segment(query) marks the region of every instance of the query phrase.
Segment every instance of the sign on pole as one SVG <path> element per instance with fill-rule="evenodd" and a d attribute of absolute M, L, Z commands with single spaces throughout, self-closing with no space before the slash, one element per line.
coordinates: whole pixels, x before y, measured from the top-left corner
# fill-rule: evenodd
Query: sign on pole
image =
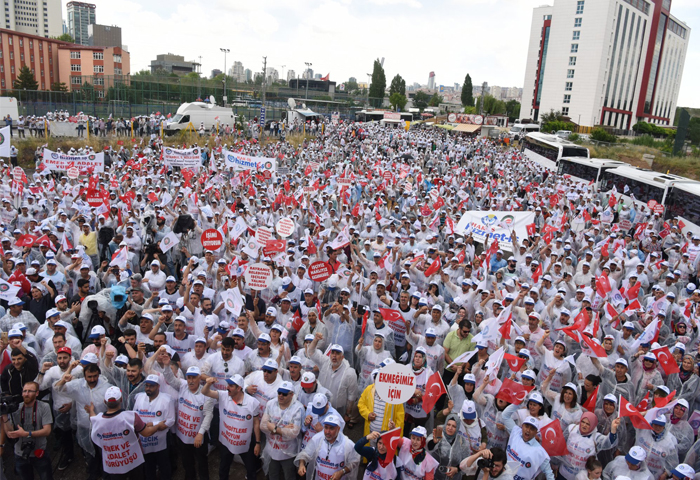
<path fill-rule="evenodd" d="M 327 262 L 321 261 L 317 261 L 309 266 L 309 278 L 314 281 L 321 282 L 329 278 L 332 274 L 332 270 L 331 266 Z"/>
<path fill-rule="evenodd" d="M 207 229 L 202 233 L 201 238 L 201 242 L 204 249 L 212 251 L 218 250 L 223 244 L 223 237 L 219 231 L 215 229 Z"/>
<path fill-rule="evenodd" d="M 375 384 L 376 392 L 383 401 L 393 405 L 406 403 L 413 395 L 416 389 L 416 378 L 410 366 L 397 363 L 392 363 L 380 369 L 377 375 Z"/>
<path fill-rule="evenodd" d="M 285 218 L 280 219 L 276 226 L 277 233 L 283 238 L 287 238 L 294 232 L 295 224 L 293 220 L 287 217 L 283 217 Z"/>
<path fill-rule="evenodd" d="M 269 287 L 273 278 L 273 273 L 269 266 L 268 266 L 263 263 L 256 263 L 249 266 L 246 271 L 244 277 L 248 287 L 255 290 L 263 290 Z"/>

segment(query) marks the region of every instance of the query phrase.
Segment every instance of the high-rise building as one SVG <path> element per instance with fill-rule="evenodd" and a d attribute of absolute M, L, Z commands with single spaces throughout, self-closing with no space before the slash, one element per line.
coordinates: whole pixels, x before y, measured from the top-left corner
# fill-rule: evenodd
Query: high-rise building
<path fill-rule="evenodd" d="M 522 100 L 521 116 L 536 119 L 551 110 L 560 111 L 574 122 L 584 126 L 604 125 L 623 130 L 631 129 L 636 122 L 642 121 L 665 125 L 672 125 L 691 29 L 670 14 L 671 0 L 554 0 L 553 5 L 534 8 Z"/>
<path fill-rule="evenodd" d="M 248 69 L 245 69 L 245 82 L 252 81 L 253 77 L 253 75 L 252 70 Z"/>
<path fill-rule="evenodd" d="M 90 24 L 88 27 L 88 45 L 93 46 L 112 46 L 122 47 L 122 31 L 120 27 L 114 26 L 94 24 Z"/>
<path fill-rule="evenodd" d="M 246 79 L 245 78 L 245 70 L 242 62 L 238 61 L 234 61 L 234 63 L 230 71 L 230 76 L 240 83 L 244 83 Z"/>
<path fill-rule="evenodd" d="M 96 23 L 96 15 L 95 17 L 96 6 L 93 4 L 72 1 L 67 3 L 68 28 L 68 32 L 74 39 L 76 44 L 88 45 L 89 34 L 88 30 L 88 26 Z"/>
<path fill-rule="evenodd" d="M 277 70 L 273 67 L 266 67 L 266 75 L 267 83 L 268 85 L 278 81 L 279 79 L 279 74 Z"/>
<path fill-rule="evenodd" d="M 214 69 L 212 69 L 210 78 L 212 78 L 212 79 L 221 74 L 222 72 L 220 69 L 216 68 Z"/>
<path fill-rule="evenodd" d="M 60 36 L 63 32 L 62 6 L 60 0 L 6 0 L 4 5 L 5 9 L 4 23 L 0 24 L 4 28 L 27 34 L 40 36 L 47 38 Z"/>
<path fill-rule="evenodd" d="M 288 82 L 291 80 L 296 78 L 296 75 L 294 70 L 288 70 L 287 75 L 287 80 Z"/>
<path fill-rule="evenodd" d="M 493 86 L 491 87 L 490 88 L 490 93 L 494 98 L 499 99 L 501 98 L 502 94 L 502 88 L 499 86 Z"/>
<path fill-rule="evenodd" d="M 428 82 L 427 87 L 429 90 L 435 90 L 435 73 L 431 71 L 429 74 L 429 78 Z"/>
<path fill-rule="evenodd" d="M 313 69 L 309 68 L 307 68 L 304 72 L 302 76 L 302 79 L 313 79 L 314 77 L 314 73 Z"/>

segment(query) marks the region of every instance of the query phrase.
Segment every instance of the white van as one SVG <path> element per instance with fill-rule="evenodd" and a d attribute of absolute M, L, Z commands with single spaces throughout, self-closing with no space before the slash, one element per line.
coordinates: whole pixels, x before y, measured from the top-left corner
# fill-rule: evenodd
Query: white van
<path fill-rule="evenodd" d="M 536 132 L 540 132 L 540 126 L 537 124 L 528 124 L 516 123 L 511 126 L 508 134 L 510 138 L 515 138 L 517 135 L 523 138 L 529 133 Z"/>
<path fill-rule="evenodd" d="M 216 130 L 217 122 L 220 129 L 227 124 L 232 127 L 235 125 L 236 117 L 231 108 L 224 107 L 220 107 L 210 103 L 201 102 L 183 103 L 178 109 L 177 112 L 165 125 L 164 129 L 166 134 L 172 134 L 186 129 L 189 123 L 191 123 L 195 131 L 199 131 L 202 122 L 206 131 Z"/>

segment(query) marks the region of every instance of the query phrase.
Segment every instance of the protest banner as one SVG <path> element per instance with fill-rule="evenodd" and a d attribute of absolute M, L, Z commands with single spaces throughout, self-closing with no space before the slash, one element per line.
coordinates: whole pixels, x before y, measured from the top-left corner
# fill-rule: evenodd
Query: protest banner
<path fill-rule="evenodd" d="M 512 251 L 511 231 L 515 230 L 518 242 L 521 243 L 524 238 L 527 238 L 527 225 L 534 222 L 535 212 L 511 212 L 489 211 L 466 211 L 455 228 L 455 234 L 464 234 L 471 233 L 473 239 L 479 242 L 484 242 L 486 235 L 490 234 L 490 241 L 497 239 L 499 242 L 499 248 L 505 251 Z"/>
<path fill-rule="evenodd" d="M 207 229 L 202 233 L 201 237 L 201 241 L 203 248 L 210 251 L 214 251 L 219 249 L 223 244 L 224 240 L 222 234 L 218 230 L 214 229 Z"/>
<path fill-rule="evenodd" d="M 235 170 L 251 170 L 255 173 L 263 173 L 267 171 L 274 173 L 276 172 L 276 162 L 274 158 L 258 157 L 249 156 L 223 149 L 222 154 L 225 160 L 225 168 L 232 168 Z"/>
<path fill-rule="evenodd" d="M 331 266 L 327 262 L 321 261 L 317 261 L 309 266 L 309 278 L 314 281 L 320 282 L 325 280 L 329 278 L 332 274 L 332 270 Z"/>
<path fill-rule="evenodd" d="M 42 162 L 45 168 L 51 171 L 66 171 L 73 167 L 77 168 L 81 174 L 98 173 L 104 172 L 104 153 L 75 154 L 69 155 L 52 151 L 44 147 Z"/>
<path fill-rule="evenodd" d="M 244 277 L 248 287 L 255 290 L 263 290 L 268 288 L 272 282 L 273 276 L 272 271 L 269 266 L 268 266 L 263 263 L 256 263 L 249 266 L 246 271 Z"/>
<path fill-rule="evenodd" d="M 393 405 L 406 403 L 413 395 L 416 389 L 416 378 L 410 366 L 397 363 L 392 363 L 381 368 L 376 378 L 375 386 L 377 395 L 387 403 Z"/>
<path fill-rule="evenodd" d="M 197 168 L 201 166 L 201 152 L 200 148 L 178 149 L 167 147 L 163 149 L 163 158 L 165 165 L 174 166 L 184 168 Z"/>

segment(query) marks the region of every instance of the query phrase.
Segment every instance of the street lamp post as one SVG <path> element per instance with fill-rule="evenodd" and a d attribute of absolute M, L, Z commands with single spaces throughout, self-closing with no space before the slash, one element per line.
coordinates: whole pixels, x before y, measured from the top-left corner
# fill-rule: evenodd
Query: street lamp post
<path fill-rule="evenodd" d="M 224 53 L 225 60 L 224 69 L 224 81 L 223 102 L 224 107 L 226 104 L 227 97 L 226 92 L 226 74 L 227 76 L 226 69 L 226 56 L 230 51 L 230 49 L 224 48 L 220 48 L 220 51 Z"/>
<path fill-rule="evenodd" d="M 309 62 L 305 62 L 305 64 L 307 68 L 305 73 L 306 73 L 307 80 L 306 85 L 306 90 L 305 99 L 308 100 L 308 94 L 309 74 L 309 70 L 312 65 L 313 64 Z"/>
<path fill-rule="evenodd" d="M 369 107 L 369 94 L 370 84 L 372 75 L 373 74 L 369 73 L 367 74 L 368 78 L 367 89 L 367 104 Z"/>

